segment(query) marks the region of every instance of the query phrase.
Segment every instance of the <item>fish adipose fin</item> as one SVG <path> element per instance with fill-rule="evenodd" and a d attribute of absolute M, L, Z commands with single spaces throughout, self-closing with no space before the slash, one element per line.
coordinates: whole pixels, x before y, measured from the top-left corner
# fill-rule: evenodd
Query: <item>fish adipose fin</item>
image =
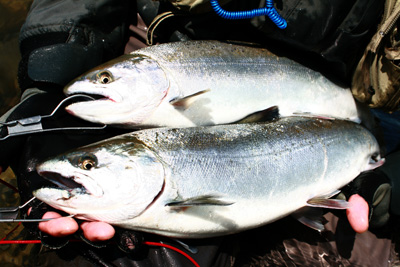
<path fill-rule="evenodd" d="M 205 196 L 200 196 L 187 199 L 181 201 L 171 202 L 167 204 L 166 205 L 166 206 L 177 207 L 181 207 L 200 206 L 228 206 L 233 204 L 233 202 L 229 202 L 221 200 L 220 200 L 218 196 L 212 195 L 203 195 Z"/>
<path fill-rule="evenodd" d="M 200 91 L 191 95 L 187 96 L 183 98 L 172 99 L 170 102 L 171 105 L 178 109 L 186 109 L 195 101 L 196 97 L 201 95 L 210 91 L 210 89 L 205 89 L 207 90 Z"/>
<path fill-rule="evenodd" d="M 234 123 L 246 123 L 263 122 L 267 122 L 275 120 L 280 118 L 279 110 L 278 106 L 272 106 L 270 108 L 256 112 L 247 116 L 240 120 Z"/>

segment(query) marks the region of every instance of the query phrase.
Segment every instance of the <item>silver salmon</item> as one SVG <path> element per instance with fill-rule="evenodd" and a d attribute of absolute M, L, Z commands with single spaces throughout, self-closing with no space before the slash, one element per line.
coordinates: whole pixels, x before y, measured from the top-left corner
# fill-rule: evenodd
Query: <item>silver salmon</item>
<path fill-rule="evenodd" d="M 164 44 L 148 47 L 120 57 L 102 65 L 88 72 L 67 85 L 64 91 L 67 95 L 80 93 L 101 96 L 98 100 L 75 103 L 65 108 L 72 114 L 88 121 L 132 128 L 169 126 L 170 127 L 185 127 L 234 123 L 247 116 L 274 106 L 279 106 L 281 116 L 290 116 L 296 113 L 304 113 L 357 121 L 363 120 L 349 89 L 338 86 L 319 73 L 284 57 L 278 57 L 265 49 L 214 41 L 190 41 Z"/>
<path fill-rule="evenodd" d="M 46 161 L 37 166 L 38 173 L 58 186 L 42 188 L 34 192 L 35 197 L 80 219 L 104 221 L 120 227 L 180 238 L 202 238 L 229 234 L 260 226 L 276 220 L 310 204 L 312 199 L 328 195 L 351 181 L 361 172 L 379 166 L 379 147 L 374 137 L 360 125 L 348 121 L 298 117 L 287 117 L 270 123 L 237 124 L 187 128 L 157 128 L 138 131 L 108 139 Z"/>

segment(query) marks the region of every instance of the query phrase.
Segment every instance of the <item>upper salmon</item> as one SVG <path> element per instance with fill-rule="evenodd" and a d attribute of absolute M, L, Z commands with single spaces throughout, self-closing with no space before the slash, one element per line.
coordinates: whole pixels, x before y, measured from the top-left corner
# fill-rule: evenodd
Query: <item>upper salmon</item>
<path fill-rule="evenodd" d="M 319 73 L 287 58 L 277 56 L 265 49 L 216 41 L 187 41 L 156 45 L 119 57 L 92 70 L 73 81 L 64 88 L 67 95 L 79 93 L 101 96 L 98 100 L 75 103 L 66 108 L 70 113 L 88 121 L 133 128 L 166 126 L 173 127 L 184 127 L 223 124 L 236 122 L 252 114 L 278 105 L 281 116 L 288 116 L 298 113 L 306 113 L 356 121 L 362 120 L 360 112 L 350 90 L 337 85 Z"/>

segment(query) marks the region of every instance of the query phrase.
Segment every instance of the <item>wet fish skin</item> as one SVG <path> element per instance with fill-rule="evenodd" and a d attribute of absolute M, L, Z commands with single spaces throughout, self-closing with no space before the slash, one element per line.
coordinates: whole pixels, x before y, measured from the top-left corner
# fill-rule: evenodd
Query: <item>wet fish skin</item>
<path fill-rule="evenodd" d="M 160 128 L 143 130 L 115 137 L 77 150 L 49 160 L 37 166 L 38 174 L 63 186 L 63 188 L 43 188 L 33 192 L 36 197 L 56 208 L 86 220 L 100 220 L 125 228 L 182 238 L 201 238 L 229 234 L 267 224 L 289 214 L 306 205 L 309 199 L 329 194 L 348 183 L 361 172 L 375 167 L 370 158 L 378 158 L 379 148 L 373 136 L 360 125 L 347 121 L 297 117 L 289 117 L 268 123 L 223 125 L 205 127 L 181 128 Z M 65 180 L 72 180 L 77 184 L 66 183 Z"/>
<path fill-rule="evenodd" d="M 64 92 L 68 95 L 77 93 L 103 95 L 99 100 L 75 103 L 65 108 L 72 114 L 88 121 L 132 128 L 139 127 L 184 127 L 223 124 L 235 122 L 253 113 L 278 105 L 282 116 L 289 116 L 295 113 L 306 113 L 359 121 L 361 116 L 350 90 L 339 86 L 326 79 L 323 75 L 284 57 L 278 57 L 265 49 L 214 41 L 189 41 L 157 45 L 139 50 L 104 64 L 83 75 L 64 88 Z M 102 83 L 104 75 L 109 76 L 106 83 Z"/>

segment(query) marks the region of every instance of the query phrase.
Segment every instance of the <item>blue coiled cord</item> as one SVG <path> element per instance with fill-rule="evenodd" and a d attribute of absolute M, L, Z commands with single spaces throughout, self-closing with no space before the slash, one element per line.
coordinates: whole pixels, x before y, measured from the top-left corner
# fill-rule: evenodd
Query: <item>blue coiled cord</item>
<path fill-rule="evenodd" d="M 234 11 L 232 12 L 224 10 L 219 4 L 217 0 L 210 0 L 211 5 L 214 10 L 217 14 L 223 18 L 228 19 L 248 19 L 253 18 L 259 16 L 268 16 L 271 20 L 273 22 L 281 29 L 287 28 L 287 21 L 280 16 L 274 7 L 273 0 L 266 0 L 266 4 L 265 8 L 254 9 L 247 11 Z"/>

